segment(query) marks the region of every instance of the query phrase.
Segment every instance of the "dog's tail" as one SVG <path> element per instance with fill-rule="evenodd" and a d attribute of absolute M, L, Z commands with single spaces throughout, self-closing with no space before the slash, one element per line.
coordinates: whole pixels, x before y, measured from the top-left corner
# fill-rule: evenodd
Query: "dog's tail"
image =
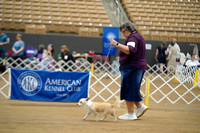
<path fill-rule="evenodd" d="M 120 107 L 120 102 L 121 104 L 120 97 L 118 95 L 114 104 L 112 104 L 112 106 L 113 108 L 118 107 Z"/>

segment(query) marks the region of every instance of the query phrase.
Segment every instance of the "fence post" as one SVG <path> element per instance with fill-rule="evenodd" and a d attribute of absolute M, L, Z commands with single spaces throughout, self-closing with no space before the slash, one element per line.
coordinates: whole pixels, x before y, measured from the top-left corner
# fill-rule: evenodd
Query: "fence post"
<path fill-rule="evenodd" d="M 9 85 L 10 83 L 8 90 L 9 88 L 8 93 L 8 99 L 10 99 L 11 93 L 11 69 L 10 67 L 8 73 L 9 71 Z"/>
<path fill-rule="evenodd" d="M 92 72 L 91 78 L 93 78 L 94 70 L 94 62 L 92 62 L 91 65 L 91 74 Z"/>
<path fill-rule="evenodd" d="M 178 78 L 178 67 L 177 67 L 175 72 L 174 83 L 179 83 Z"/>
<path fill-rule="evenodd" d="M 3 60 L 3 64 L 5 67 L 6 63 L 6 58 L 4 58 Z"/>
<path fill-rule="evenodd" d="M 150 86 L 149 79 L 147 76 L 146 83 L 146 92 L 145 105 L 148 106 L 149 106 L 149 90 Z"/>
<path fill-rule="evenodd" d="M 193 86 L 196 86 L 200 81 L 200 70 L 196 70 L 195 73 Z M 200 87 L 199 84 L 198 87 Z"/>

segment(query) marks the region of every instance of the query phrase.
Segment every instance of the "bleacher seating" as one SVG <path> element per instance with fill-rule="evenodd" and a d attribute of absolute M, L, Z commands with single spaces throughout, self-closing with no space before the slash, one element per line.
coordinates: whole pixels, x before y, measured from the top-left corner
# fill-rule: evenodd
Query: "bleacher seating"
<path fill-rule="evenodd" d="M 0 0 L 0 27 L 4 28 L 7 30 L 22 30 L 28 33 L 39 33 L 43 34 L 47 32 L 71 33 L 75 33 L 84 36 L 99 36 L 102 32 L 102 26 L 112 26 L 105 10 L 103 4 L 101 0 L 30 0 Z M 121 2 L 130 19 L 133 23 L 137 24 L 138 31 L 143 35 L 145 39 L 160 40 L 171 40 L 172 37 L 176 37 L 180 41 L 196 42 L 200 42 L 200 4 L 199 0 L 121 0 Z"/>
<path fill-rule="evenodd" d="M 195 0 L 140 0 L 121 0 L 124 7 L 131 21 L 138 25 L 138 29 L 141 34 L 143 34 L 143 35 L 145 39 L 160 40 L 167 40 L 165 41 L 171 40 L 172 37 L 177 37 L 178 41 L 199 42 L 200 42 L 200 38 L 199 40 L 200 34 L 200 2 Z"/>
<path fill-rule="evenodd" d="M 82 35 L 99 36 L 102 32 L 102 26 L 111 26 L 108 16 L 104 8 L 101 0 L 30 0 L 32 1 L 26 0 L 0 0 L 0 26 L 8 30 L 24 30 L 29 33 L 36 33 L 57 32 L 76 33 Z M 82 32 L 83 30 L 84 28 L 84 32 Z"/>

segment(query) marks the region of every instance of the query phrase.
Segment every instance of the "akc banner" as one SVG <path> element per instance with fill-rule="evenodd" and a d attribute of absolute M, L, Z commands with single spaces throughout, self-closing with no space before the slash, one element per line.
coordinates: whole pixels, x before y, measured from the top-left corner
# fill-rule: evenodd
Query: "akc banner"
<path fill-rule="evenodd" d="M 70 72 L 48 71 L 38 70 L 16 69 L 11 69 L 11 94 L 10 98 L 13 99 L 24 100 L 45 101 L 70 101 L 74 102 L 77 101 L 82 98 L 87 98 L 88 96 L 89 76 L 89 72 Z"/>
<path fill-rule="evenodd" d="M 103 50 L 102 54 L 105 55 L 115 55 L 116 49 L 117 48 L 112 46 L 111 48 L 110 40 L 113 39 L 117 41 L 118 43 L 119 35 L 119 28 L 117 27 L 103 27 Z M 110 53 L 109 51 L 110 49 Z"/>

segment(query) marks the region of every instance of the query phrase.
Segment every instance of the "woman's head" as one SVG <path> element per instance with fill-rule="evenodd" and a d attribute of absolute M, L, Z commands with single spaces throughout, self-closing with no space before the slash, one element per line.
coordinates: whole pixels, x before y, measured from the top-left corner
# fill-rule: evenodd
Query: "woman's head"
<path fill-rule="evenodd" d="M 195 59 L 195 54 L 192 54 L 191 59 L 193 62 Z"/>
<path fill-rule="evenodd" d="M 19 40 L 20 42 L 22 35 L 21 34 L 17 34 L 16 38 L 18 42 Z"/>
<path fill-rule="evenodd" d="M 65 53 L 69 50 L 67 46 L 66 45 L 62 45 L 61 48 L 61 53 Z"/>
<path fill-rule="evenodd" d="M 42 44 L 39 45 L 39 50 L 44 50 L 45 48 L 46 47 Z"/>
<path fill-rule="evenodd" d="M 166 42 L 162 42 L 161 45 L 161 47 L 166 47 Z"/>
<path fill-rule="evenodd" d="M 127 22 L 123 24 L 119 27 L 121 32 L 122 32 L 125 38 L 128 38 L 130 34 L 137 31 L 136 29 L 136 25 L 130 22 Z"/>
<path fill-rule="evenodd" d="M 54 52 L 54 48 L 53 44 L 49 44 L 47 48 L 48 51 L 52 53 L 52 56 Z"/>

